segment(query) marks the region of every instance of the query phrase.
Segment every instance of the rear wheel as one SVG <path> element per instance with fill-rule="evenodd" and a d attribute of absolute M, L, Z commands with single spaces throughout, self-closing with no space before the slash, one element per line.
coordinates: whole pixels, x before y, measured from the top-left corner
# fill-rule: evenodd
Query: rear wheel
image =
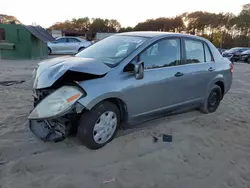
<path fill-rule="evenodd" d="M 80 52 L 86 48 L 84 47 L 80 47 L 82 48 L 79 48 L 78 52 Z"/>
<path fill-rule="evenodd" d="M 211 113 L 216 111 L 219 105 L 222 98 L 222 93 L 221 89 L 218 85 L 214 85 L 211 90 L 206 100 L 200 109 L 201 109 L 202 112 L 207 113 Z"/>
<path fill-rule="evenodd" d="M 114 137 L 116 133 L 119 126 L 120 120 L 120 113 L 118 107 L 114 104 L 110 102 L 106 101 L 101 103 L 96 106 L 90 111 L 83 114 L 79 122 L 77 133 L 77 137 L 82 141 L 84 145 L 90 149 L 98 149 L 104 146 L 111 141 Z"/>
<path fill-rule="evenodd" d="M 246 63 L 250 64 L 250 57 L 247 57 L 246 59 Z"/>

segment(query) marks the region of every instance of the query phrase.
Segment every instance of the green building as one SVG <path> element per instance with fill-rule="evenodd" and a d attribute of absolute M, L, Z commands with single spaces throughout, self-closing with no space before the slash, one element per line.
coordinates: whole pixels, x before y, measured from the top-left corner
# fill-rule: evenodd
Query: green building
<path fill-rule="evenodd" d="M 53 41 L 54 39 L 46 30 L 39 26 L 30 26 L 14 24 L 0 24 L 0 59 L 37 59 L 47 57 L 48 53 L 47 42 L 49 41 Z"/>

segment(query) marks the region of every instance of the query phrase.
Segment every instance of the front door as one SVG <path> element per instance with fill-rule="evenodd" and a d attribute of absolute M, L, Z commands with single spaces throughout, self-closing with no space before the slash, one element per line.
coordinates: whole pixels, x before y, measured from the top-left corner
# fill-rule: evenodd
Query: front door
<path fill-rule="evenodd" d="M 139 61 L 144 62 L 145 71 L 144 72 L 144 78 L 140 80 L 136 80 L 134 74 L 124 73 L 124 81 L 132 85 L 124 92 L 126 100 L 128 111 L 131 118 L 137 118 L 142 116 L 151 114 L 166 110 L 180 105 L 182 104 L 182 99 L 183 93 L 182 89 L 185 82 L 182 76 L 179 72 L 179 68 L 181 59 L 180 39 L 173 38 L 175 39 L 164 39 L 157 42 L 153 44 L 148 48 L 143 51 L 139 56 Z"/>
<path fill-rule="evenodd" d="M 52 43 L 52 52 L 55 53 L 60 54 L 64 54 L 66 51 L 67 38 L 61 38 L 57 39 L 55 43 Z"/>

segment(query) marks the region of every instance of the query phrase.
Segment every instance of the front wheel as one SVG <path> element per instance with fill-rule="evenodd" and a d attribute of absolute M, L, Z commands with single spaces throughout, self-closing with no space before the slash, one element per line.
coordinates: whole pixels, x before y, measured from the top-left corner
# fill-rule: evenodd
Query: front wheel
<path fill-rule="evenodd" d="M 101 103 L 100 103 L 96 106 L 90 111 L 88 112 L 84 112 L 84 113 L 80 119 L 77 132 L 77 137 L 82 141 L 84 145 L 90 149 L 98 149 L 104 146 L 111 141 L 114 137 L 116 133 L 119 126 L 120 120 L 120 113 L 118 107 L 114 104 L 110 102 L 106 101 L 105 101 Z"/>
<path fill-rule="evenodd" d="M 212 113 L 216 111 L 219 105 L 222 98 L 222 93 L 221 89 L 218 85 L 214 85 L 210 91 L 210 92 L 204 103 L 201 108 L 200 108 L 203 113 Z"/>

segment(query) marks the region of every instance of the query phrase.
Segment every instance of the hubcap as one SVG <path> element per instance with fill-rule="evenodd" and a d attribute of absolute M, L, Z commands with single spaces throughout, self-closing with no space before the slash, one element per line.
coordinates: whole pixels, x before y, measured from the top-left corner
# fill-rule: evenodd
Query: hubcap
<path fill-rule="evenodd" d="M 93 131 L 93 137 L 95 142 L 99 144 L 102 144 L 108 141 L 113 135 L 116 129 L 117 125 L 117 118 L 115 113 L 111 111 L 106 111 L 108 112 L 103 113 L 98 119 L 95 124 Z"/>

